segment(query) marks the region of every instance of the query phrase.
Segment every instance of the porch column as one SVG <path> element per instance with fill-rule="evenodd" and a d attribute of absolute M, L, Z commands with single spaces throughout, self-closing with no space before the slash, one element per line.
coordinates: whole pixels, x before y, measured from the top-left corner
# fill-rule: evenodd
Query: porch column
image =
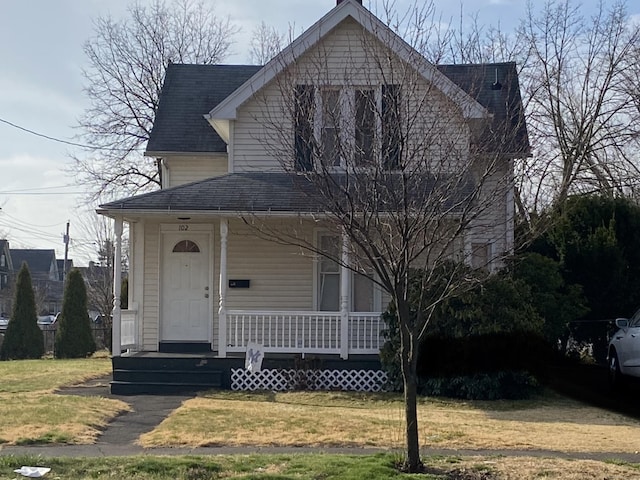
<path fill-rule="evenodd" d="M 227 333 L 226 310 L 227 275 L 227 250 L 228 228 L 228 219 L 220 219 L 220 253 L 219 266 L 220 270 L 219 277 L 219 299 L 218 322 L 219 326 L 218 333 L 218 356 L 226 358 Z"/>
<path fill-rule="evenodd" d="M 113 302 L 114 306 L 112 314 L 112 357 L 119 357 L 121 354 L 121 310 L 120 306 L 121 296 L 121 283 L 122 247 L 123 217 L 116 217 L 114 226 L 115 236 L 114 268 L 113 283 L 113 293 L 114 297 Z"/>
<path fill-rule="evenodd" d="M 348 359 L 349 343 L 349 313 L 350 285 L 350 270 L 346 267 L 350 264 L 349 251 L 349 241 L 347 235 L 342 234 L 342 247 L 341 258 L 342 262 L 340 280 L 341 278 L 340 303 L 341 321 L 340 340 L 341 338 L 340 349 L 340 355 L 342 359 Z"/>

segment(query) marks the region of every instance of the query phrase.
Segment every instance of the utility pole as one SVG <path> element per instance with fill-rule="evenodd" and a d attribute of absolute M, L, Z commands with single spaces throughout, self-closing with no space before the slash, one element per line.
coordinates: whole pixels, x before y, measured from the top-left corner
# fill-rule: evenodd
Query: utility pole
<path fill-rule="evenodd" d="M 66 233 L 63 237 L 63 242 L 65 245 L 64 259 L 63 268 L 63 281 L 66 280 L 67 269 L 68 255 L 69 241 L 69 237 L 70 221 L 67 221 L 66 228 Z"/>

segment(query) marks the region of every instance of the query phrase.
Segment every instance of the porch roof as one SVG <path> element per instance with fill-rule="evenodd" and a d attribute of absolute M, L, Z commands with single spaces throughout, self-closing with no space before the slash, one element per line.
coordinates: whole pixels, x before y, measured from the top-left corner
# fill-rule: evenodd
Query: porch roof
<path fill-rule="evenodd" d="M 383 211 L 391 205 L 396 205 L 391 197 L 395 197 L 394 191 L 399 191 L 400 176 L 393 174 L 388 175 L 386 184 L 381 184 L 380 178 L 375 179 L 376 185 L 363 183 L 356 187 L 357 183 L 352 176 L 338 174 L 331 176 L 332 180 L 320 186 L 305 175 L 288 173 L 245 172 L 225 175 L 127 198 L 100 205 L 98 212 L 111 215 L 130 213 L 166 213 L 195 212 L 216 214 L 260 213 L 319 214 L 327 211 L 327 202 L 346 197 L 348 191 L 352 208 L 354 204 Z M 451 209 L 473 193 L 472 182 L 465 179 L 456 179 L 454 185 L 442 178 L 421 177 L 410 182 L 409 189 L 416 202 L 437 202 L 440 208 Z M 376 206 L 370 202 L 371 188 L 377 188 L 380 205 Z M 432 193 L 436 188 L 446 192 L 434 199 Z M 452 186 L 455 192 L 451 194 Z"/>

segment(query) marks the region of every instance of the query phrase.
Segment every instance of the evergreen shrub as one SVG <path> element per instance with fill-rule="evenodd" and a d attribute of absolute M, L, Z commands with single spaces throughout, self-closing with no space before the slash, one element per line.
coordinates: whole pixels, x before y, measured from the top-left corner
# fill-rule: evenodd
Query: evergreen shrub
<path fill-rule="evenodd" d="M 72 269 L 67 276 L 64 293 L 62 311 L 58 322 L 55 343 L 55 358 L 86 358 L 95 352 L 96 346 L 91 329 L 87 308 L 87 295 L 85 283 L 78 269 Z"/>
<path fill-rule="evenodd" d="M 39 359 L 44 353 L 44 336 L 37 323 L 37 317 L 35 299 L 30 273 L 27 264 L 23 263 L 17 277 L 12 312 L 11 316 L 0 351 L 0 359 L 4 360 L 19 359 Z"/>

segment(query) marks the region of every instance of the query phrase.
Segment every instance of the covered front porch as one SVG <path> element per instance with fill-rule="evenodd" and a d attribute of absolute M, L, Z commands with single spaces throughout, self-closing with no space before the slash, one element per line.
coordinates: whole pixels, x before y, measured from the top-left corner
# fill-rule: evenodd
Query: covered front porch
<path fill-rule="evenodd" d="M 246 354 L 248 344 L 259 344 L 266 355 L 333 355 L 345 360 L 357 355 L 377 355 L 383 343 L 381 332 L 385 328 L 379 311 L 353 311 L 354 278 L 348 267 L 348 251 L 346 242 L 342 242 L 344 264 L 325 274 L 316 257 L 300 255 L 280 247 L 267 251 L 264 243 L 248 240 L 246 231 L 230 235 L 228 218 L 222 217 L 209 222 L 191 223 L 169 223 L 166 219 L 130 227 L 132 249 L 128 309 L 120 309 L 121 287 L 121 262 L 115 261 L 113 328 L 113 357 L 120 356 L 124 352 L 160 351 L 159 345 L 164 341 L 180 343 L 198 343 L 218 358 L 233 357 Z M 326 306 L 318 297 L 315 281 L 321 275 L 333 275 L 331 291 L 336 297 L 333 311 L 308 307 Z M 123 217 L 116 217 L 115 259 L 122 257 Z M 193 310 L 204 320 L 196 319 L 203 324 L 195 335 L 183 336 L 182 332 L 193 319 Z M 177 269 L 185 269 L 190 284 L 189 288 L 177 287 L 172 275 Z M 361 301 L 358 305 L 382 306 L 382 298 L 369 286 L 368 303 Z M 197 253 L 177 252 L 173 245 L 182 245 L 192 240 Z M 269 256 L 269 263 L 252 260 L 259 257 Z M 170 295 L 178 299 L 172 304 L 165 300 Z M 173 262 L 169 255 L 177 256 L 181 261 Z M 273 309 L 271 305 L 279 305 L 284 308 Z M 192 296 L 185 302 L 181 296 Z M 172 323 L 169 328 L 166 324 L 169 317 Z M 230 269 L 235 277 L 230 280 Z"/>

